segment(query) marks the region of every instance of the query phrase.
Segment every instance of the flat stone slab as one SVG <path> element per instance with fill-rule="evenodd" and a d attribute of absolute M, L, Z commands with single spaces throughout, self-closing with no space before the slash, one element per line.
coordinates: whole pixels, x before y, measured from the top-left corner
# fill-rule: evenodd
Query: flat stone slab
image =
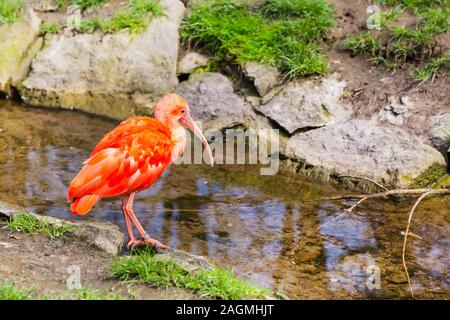
<path fill-rule="evenodd" d="M 278 72 L 277 68 L 263 65 L 257 62 L 252 61 L 244 64 L 243 71 L 246 77 L 253 81 L 254 85 L 260 96 L 264 96 L 274 87 L 280 82 L 280 76 Z"/>
<path fill-rule="evenodd" d="M 267 102 L 256 108 L 260 112 L 274 121 L 290 134 L 300 130 L 315 128 L 334 123 L 343 122 L 349 119 L 351 115 L 350 109 L 340 101 L 344 91 L 345 85 L 345 81 L 339 81 L 339 74 L 334 74 L 329 77 L 323 79 L 318 83 L 314 81 L 297 81 L 288 83 L 280 92 Z"/>
<path fill-rule="evenodd" d="M 344 123 L 330 125 L 306 132 L 297 134 L 290 138 L 285 149 L 286 156 L 300 163 L 303 167 L 312 166 L 331 175 L 350 175 L 371 178 L 388 186 L 399 187 L 405 187 L 415 178 L 435 163 L 445 165 L 445 161 L 442 155 L 435 149 L 423 143 L 416 137 L 397 127 L 390 127 L 380 126 L 374 121 L 354 119 Z"/>

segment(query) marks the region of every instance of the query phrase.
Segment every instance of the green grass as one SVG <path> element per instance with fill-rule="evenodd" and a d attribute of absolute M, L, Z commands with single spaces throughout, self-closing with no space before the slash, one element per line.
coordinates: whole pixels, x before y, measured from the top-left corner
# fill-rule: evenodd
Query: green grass
<path fill-rule="evenodd" d="M 46 233 L 49 237 L 52 240 L 63 237 L 70 229 L 70 226 L 66 225 L 59 226 L 47 223 L 42 222 L 30 215 L 25 213 L 20 213 L 13 218 L 7 221 L 7 225 L 10 230 L 24 232 L 28 233 L 39 232 Z"/>
<path fill-rule="evenodd" d="M 43 22 L 40 27 L 40 35 L 53 34 L 59 33 L 61 29 L 61 25 L 54 23 Z"/>
<path fill-rule="evenodd" d="M 189 273 L 182 269 L 175 261 L 158 259 L 150 250 L 140 250 L 138 253 L 134 252 L 133 256 L 120 257 L 115 259 L 110 267 L 110 271 L 113 276 L 121 280 L 142 283 L 160 288 L 165 288 L 172 286 L 186 288 L 190 289 L 201 296 L 205 297 L 221 299 L 232 299 L 263 298 L 268 296 L 268 292 L 261 288 L 250 285 L 247 281 L 242 281 L 233 276 L 232 270 L 216 267 L 212 270 L 202 269 L 193 273 Z"/>
<path fill-rule="evenodd" d="M 94 289 L 88 286 L 86 286 L 78 290 L 72 291 L 67 291 L 58 296 L 45 294 L 43 295 L 37 295 L 35 288 L 29 289 L 20 288 L 13 282 L 9 281 L 5 281 L 2 283 L 0 283 L 0 300 L 61 300 L 59 299 L 65 300 L 69 298 L 79 300 L 123 300 L 124 298 L 118 294 L 110 292 L 100 289 Z"/>
<path fill-rule="evenodd" d="M 20 9 L 21 9 L 23 5 L 22 1 L 14 0 L 0 0 L 0 25 L 2 24 L 11 23 L 15 22 L 20 15 Z"/>
<path fill-rule="evenodd" d="M 422 80 L 434 74 L 433 69 L 439 64 L 438 59 L 433 60 L 433 56 L 435 56 L 436 40 L 437 35 L 450 31 L 450 0 L 402 0 L 385 0 L 378 3 L 395 7 L 387 11 L 382 14 L 382 31 L 374 30 L 364 31 L 350 37 L 344 42 L 343 47 L 348 50 L 353 54 L 366 54 L 373 63 L 383 63 L 389 67 L 396 67 L 408 62 L 431 64 L 429 67 L 416 73 L 415 77 Z M 396 27 L 391 25 L 400 15 L 403 10 L 409 10 L 412 14 L 416 15 L 419 21 L 417 25 Z M 440 62 L 445 64 L 445 60 Z"/>
<path fill-rule="evenodd" d="M 71 5 L 76 6 L 79 8 L 84 11 L 89 10 L 91 10 L 101 6 L 105 1 L 103 0 L 70 0 Z M 63 2 L 60 0 L 59 0 L 61 4 Z"/>
<path fill-rule="evenodd" d="M 87 286 L 75 291 L 75 298 L 78 300 L 123 300 L 124 298 L 119 295 L 120 294 L 105 291 L 103 290 L 92 289 L 91 287 Z"/>
<path fill-rule="evenodd" d="M 28 290 L 16 288 L 14 284 L 10 281 L 6 281 L 0 284 L 0 300 L 24 300 L 33 299 L 33 294 L 34 290 Z"/>
<path fill-rule="evenodd" d="M 237 4 L 231 0 L 220 1 L 214 0 L 198 4 L 184 20 L 181 26 L 181 36 L 183 40 L 214 57 L 216 61 L 227 60 L 240 63 L 251 61 L 258 61 L 264 64 L 277 67 L 287 79 L 312 74 L 323 74 L 326 70 L 328 65 L 318 43 L 334 23 L 334 16 L 330 5 L 325 0 L 268 0 L 256 8 L 252 8 L 247 4 Z"/>
<path fill-rule="evenodd" d="M 133 35 L 135 35 L 145 30 L 153 17 L 161 16 L 165 13 L 163 9 L 156 0 L 128 0 L 126 6 L 118 11 L 109 19 L 94 18 L 81 20 L 80 26 L 78 31 L 82 33 L 91 33 L 98 30 L 102 31 L 103 33 L 128 32 Z M 54 34 L 60 32 L 64 25 L 60 25 L 53 23 L 48 23 L 44 22 L 41 26 L 41 35 L 50 34 Z M 103 1 L 92 1 L 83 2 L 86 6 L 88 3 L 100 5 Z M 62 9 L 66 5 L 66 1 L 61 0 L 58 2 Z M 92 6 L 88 8 L 93 8 Z"/>
<path fill-rule="evenodd" d="M 450 69 L 450 54 L 446 54 L 441 57 L 436 57 L 429 60 L 425 66 L 416 70 L 413 74 L 413 79 L 419 82 L 425 82 L 434 77 L 436 73 L 437 73 L 439 69 L 446 69 L 450 80 L 450 73 L 448 72 Z"/>
<path fill-rule="evenodd" d="M 101 19 L 95 18 L 82 20 L 80 28 L 80 32 L 85 33 L 90 33 L 96 30 L 100 30 L 105 33 L 111 33 L 123 31 L 126 31 L 133 35 L 135 35 L 140 32 L 144 31 L 153 17 L 159 16 L 163 15 L 163 9 L 156 0 L 130 0 L 125 8 L 116 12 L 111 19 Z"/>

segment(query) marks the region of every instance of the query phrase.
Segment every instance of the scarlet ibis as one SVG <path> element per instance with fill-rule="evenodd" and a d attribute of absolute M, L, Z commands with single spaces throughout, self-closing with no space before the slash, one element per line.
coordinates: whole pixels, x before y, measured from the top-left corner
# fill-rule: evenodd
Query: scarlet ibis
<path fill-rule="evenodd" d="M 148 117 L 132 117 L 122 122 L 114 129 L 105 135 L 92 152 L 89 158 L 83 162 L 84 166 L 72 181 L 68 189 L 68 200 L 72 202 L 70 207 L 73 214 L 86 215 L 98 201 L 105 197 L 115 197 L 120 196 L 122 200 L 122 211 L 125 221 L 129 237 L 128 248 L 143 244 L 147 244 L 157 247 L 167 247 L 149 236 L 139 222 L 133 211 L 132 206 L 136 193 L 148 188 L 158 179 L 167 167 L 183 153 L 186 143 L 186 132 L 185 127 L 192 131 L 202 142 L 207 150 L 212 166 L 213 162 L 212 153 L 207 141 L 202 132 L 190 116 L 190 107 L 182 97 L 173 93 L 164 96 L 157 104 L 154 111 L 154 118 Z M 137 240 L 133 232 L 132 223 L 134 224 L 140 236 Z"/>

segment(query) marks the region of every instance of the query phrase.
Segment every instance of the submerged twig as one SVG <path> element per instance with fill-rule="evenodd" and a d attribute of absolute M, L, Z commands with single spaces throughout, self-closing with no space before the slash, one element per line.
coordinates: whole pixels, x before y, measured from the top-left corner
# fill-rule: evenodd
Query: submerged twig
<path fill-rule="evenodd" d="M 381 184 L 370 178 L 364 177 L 360 177 L 348 175 L 341 175 L 338 177 L 343 178 L 350 178 L 355 179 L 364 180 L 368 181 L 372 183 L 380 188 L 385 191 L 389 191 L 390 190 Z"/>
<path fill-rule="evenodd" d="M 409 213 L 406 229 L 404 232 L 404 237 L 402 253 L 402 262 L 407 278 L 412 298 L 414 295 L 413 290 L 405 258 L 408 235 L 414 236 L 420 238 L 422 238 L 410 232 L 410 228 L 413 214 L 417 207 L 424 198 L 430 195 L 439 195 L 450 194 L 450 188 L 438 189 L 431 189 L 427 188 L 423 189 L 399 189 L 389 190 L 385 187 L 369 178 L 364 178 L 349 176 L 343 176 L 341 177 L 360 178 L 369 181 L 386 191 L 365 195 L 361 194 L 353 195 L 343 195 L 330 198 L 322 199 L 323 200 L 359 199 L 356 203 L 339 214 L 337 216 L 314 229 L 311 232 L 307 233 L 305 238 L 307 238 L 315 232 L 327 225 L 337 220 L 345 214 L 352 211 L 360 204 L 368 199 L 381 198 L 398 195 L 420 195 L 413 206 Z M 292 249 L 290 254 L 293 255 L 298 247 L 297 245 L 296 247 Z"/>
<path fill-rule="evenodd" d="M 423 193 L 417 200 L 409 213 L 407 225 L 405 232 L 404 237 L 402 252 L 402 261 L 403 265 L 407 278 L 412 298 L 413 297 L 414 299 L 414 295 L 412 286 L 407 266 L 405 257 L 406 251 L 407 240 L 411 223 L 413 214 L 415 210 L 421 201 L 427 196 L 433 193 L 431 189 L 430 191 Z"/>

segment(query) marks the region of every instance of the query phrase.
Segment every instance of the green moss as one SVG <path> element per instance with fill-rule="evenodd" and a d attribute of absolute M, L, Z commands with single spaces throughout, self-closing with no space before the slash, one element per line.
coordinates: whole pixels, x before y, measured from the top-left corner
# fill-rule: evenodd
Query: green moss
<path fill-rule="evenodd" d="M 314 73 L 323 74 L 327 68 L 327 64 L 318 42 L 331 27 L 334 22 L 332 10 L 329 4 L 322 0 L 317 1 L 305 0 L 288 1 L 284 0 L 268 0 L 254 10 L 247 4 L 238 4 L 233 0 L 219 1 L 215 0 L 199 4 L 192 10 L 182 23 L 181 28 L 181 35 L 183 40 L 214 56 L 216 60 L 229 60 L 241 63 L 251 61 L 258 61 L 265 64 L 277 67 L 287 78 L 293 78 Z"/>
<path fill-rule="evenodd" d="M 12 23 L 16 21 L 20 15 L 20 9 L 21 9 L 23 5 L 22 1 L 16 0 L 1 0 L 0 3 L 0 24 Z"/>
<path fill-rule="evenodd" d="M 438 181 L 447 174 L 447 168 L 443 165 L 437 164 L 433 164 L 424 172 L 417 177 L 410 183 L 408 187 L 409 189 L 422 188 L 430 188 L 435 187 Z"/>
<path fill-rule="evenodd" d="M 182 268 L 173 260 L 164 260 L 157 258 L 152 251 L 148 250 L 135 251 L 134 255 L 127 257 L 120 257 L 114 260 L 110 268 L 111 275 L 125 281 L 130 281 L 147 284 L 159 288 L 166 288 L 170 286 L 180 287 L 190 289 L 204 297 L 223 299 L 263 298 L 267 296 L 267 291 L 263 289 L 250 285 L 247 281 L 243 281 L 235 278 L 231 270 L 216 267 L 212 270 L 202 268 L 192 273 L 187 272 Z"/>

